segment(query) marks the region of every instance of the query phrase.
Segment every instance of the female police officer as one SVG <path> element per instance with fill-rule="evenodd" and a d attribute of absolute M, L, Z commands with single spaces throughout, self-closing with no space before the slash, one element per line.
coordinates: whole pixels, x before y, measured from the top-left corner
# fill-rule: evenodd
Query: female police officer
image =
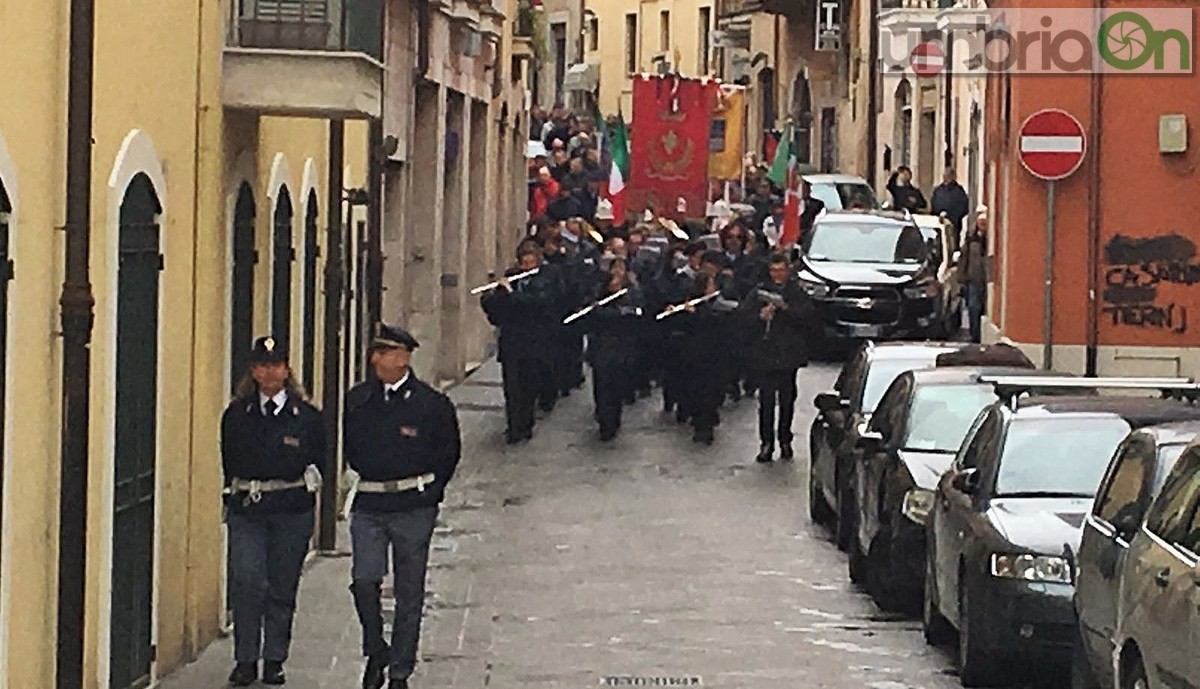
<path fill-rule="evenodd" d="M 252 349 L 250 373 L 240 385 L 235 399 L 224 412 L 221 427 L 221 448 L 224 473 L 230 560 L 229 570 L 235 641 L 235 667 L 228 681 L 235 686 L 248 686 L 256 681 L 260 657 L 263 661 L 262 681 L 275 686 L 285 682 L 283 663 L 287 660 L 298 585 L 314 527 L 314 495 L 321 481 L 316 466 L 323 462 L 326 451 L 325 427 L 319 411 L 308 403 L 292 377 L 284 344 L 271 337 L 259 338 Z"/>

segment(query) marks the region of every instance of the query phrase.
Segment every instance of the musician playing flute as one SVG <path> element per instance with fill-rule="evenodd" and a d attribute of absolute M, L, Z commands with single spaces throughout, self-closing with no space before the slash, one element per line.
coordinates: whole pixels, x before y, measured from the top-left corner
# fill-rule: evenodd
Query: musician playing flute
<path fill-rule="evenodd" d="M 682 424 L 690 421 L 684 392 L 686 378 L 690 373 L 679 356 L 691 331 L 687 317 L 681 314 L 663 320 L 658 324 L 666 333 L 662 394 L 664 414 L 674 413 L 676 422 Z M 708 248 L 704 242 L 693 242 L 685 247 L 681 253 L 685 263 L 663 277 L 661 289 L 663 306 L 682 303 L 695 296 L 697 279 L 700 275 L 703 257 Z"/>
<path fill-rule="evenodd" d="M 599 426 L 599 437 L 603 443 L 616 438 L 621 428 L 623 404 L 634 381 L 634 370 L 637 360 L 637 334 L 645 325 L 642 291 L 632 280 L 626 259 L 613 258 L 595 296 L 597 302 L 627 290 L 624 294 L 594 308 L 586 317 L 588 329 L 588 343 L 587 358 L 592 370 L 595 416 Z"/>
<path fill-rule="evenodd" d="M 517 250 L 517 264 L 498 280 L 497 288 L 481 297 L 481 305 L 490 323 L 499 328 L 498 357 L 502 367 L 502 379 L 507 425 L 506 439 L 509 445 L 532 439 L 535 420 L 535 407 L 541 384 L 550 374 L 554 349 L 548 345 L 560 323 L 555 317 L 554 275 L 542 270 L 535 274 L 512 283 L 507 278 L 542 266 L 543 249 L 536 241 L 524 241 Z"/>
<path fill-rule="evenodd" d="M 686 313 L 671 318 L 688 318 L 689 334 L 683 344 L 681 355 L 682 364 L 687 372 L 680 400 L 683 404 L 684 414 L 692 422 L 694 442 L 710 445 L 714 442 L 715 428 L 720 421 L 719 410 L 730 375 L 731 344 L 736 323 L 735 319 L 738 303 L 733 297 L 732 280 L 722 272 L 729 266 L 726 256 L 721 251 L 708 251 L 703 254 L 700 273 L 690 298 L 718 295 L 708 301 L 688 308 Z"/>
<path fill-rule="evenodd" d="M 765 463 L 773 461 L 776 440 L 778 440 L 782 459 L 789 462 L 794 458 L 792 428 L 797 390 L 797 370 L 808 365 L 807 334 L 819 326 L 812 301 L 794 279 L 788 256 L 778 253 L 771 255 L 768 266 L 768 279 L 758 284 L 742 302 L 743 322 L 748 324 L 749 344 L 747 367 L 758 392 L 760 448 L 756 461 Z M 778 422 L 776 426 L 776 408 L 778 408 Z"/>

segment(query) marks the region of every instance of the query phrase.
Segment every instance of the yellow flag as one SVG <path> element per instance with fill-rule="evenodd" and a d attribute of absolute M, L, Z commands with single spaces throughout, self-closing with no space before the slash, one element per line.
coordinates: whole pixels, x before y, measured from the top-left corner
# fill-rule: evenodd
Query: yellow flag
<path fill-rule="evenodd" d="M 710 179 L 727 180 L 740 179 L 743 159 L 743 145 L 745 129 L 745 90 L 741 86 L 719 85 L 717 102 L 713 112 L 713 138 L 723 129 L 724 133 L 723 149 L 719 151 L 710 150 L 708 170 Z"/>

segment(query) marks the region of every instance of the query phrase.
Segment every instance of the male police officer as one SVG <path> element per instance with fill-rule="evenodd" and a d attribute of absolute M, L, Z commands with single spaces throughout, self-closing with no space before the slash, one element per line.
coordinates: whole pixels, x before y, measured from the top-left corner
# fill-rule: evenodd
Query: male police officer
<path fill-rule="evenodd" d="M 263 658 L 263 683 L 276 686 L 285 683 L 283 664 L 288 657 L 297 590 L 314 525 L 314 494 L 321 480 L 315 467 L 325 460 L 326 436 L 323 419 L 294 382 L 284 344 L 271 337 L 262 337 L 253 345 L 249 375 L 240 383 L 235 400 L 226 408 L 221 421 L 221 451 L 225 481 L 230 560 L 229 574 L 233 612 L 236 665 L 229 679 L 232 686 L 249 686 L 258 678 L 258 660 Z"/>
<path fill-rule="evenodd" d="M 363 632 L 363 651 L 368 660 L 362 688 L 381 689 L 386 669 L 391 689 L 406 689 L 416 663 L 429 546 L 445 487 L 455 472 L 462 450 L 456 410 L 447 397 L 416 377 L 408 365 L 418 342 L 405 330 L 379 324 L 368 354 L 376 378 L 356 385 L 347 394 L 344 428 L 345 462 L 360 475 L 350 526 L 353 553 L 351 590 Z M 391 643 L 384 641 L 380 586 L 388 571 L 389 549 L 394 570 L 395 614 Z"/>

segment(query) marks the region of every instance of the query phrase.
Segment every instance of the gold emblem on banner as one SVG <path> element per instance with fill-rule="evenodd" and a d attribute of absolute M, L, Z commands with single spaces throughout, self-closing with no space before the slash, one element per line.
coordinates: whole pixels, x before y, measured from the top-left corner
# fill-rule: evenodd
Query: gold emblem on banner
<path fill-rule="evenodd" d="M 691 170 L 695 157 L 695 144 L 690 139 L 683 141 L 681 146 L 680 136 L 672 129 L 658 139 L 657 145 L 653 147 L 648 156 L 649 166 L 646 177 L 666 181 L 678 181 L 687 180 L 691 175 Z"/>

